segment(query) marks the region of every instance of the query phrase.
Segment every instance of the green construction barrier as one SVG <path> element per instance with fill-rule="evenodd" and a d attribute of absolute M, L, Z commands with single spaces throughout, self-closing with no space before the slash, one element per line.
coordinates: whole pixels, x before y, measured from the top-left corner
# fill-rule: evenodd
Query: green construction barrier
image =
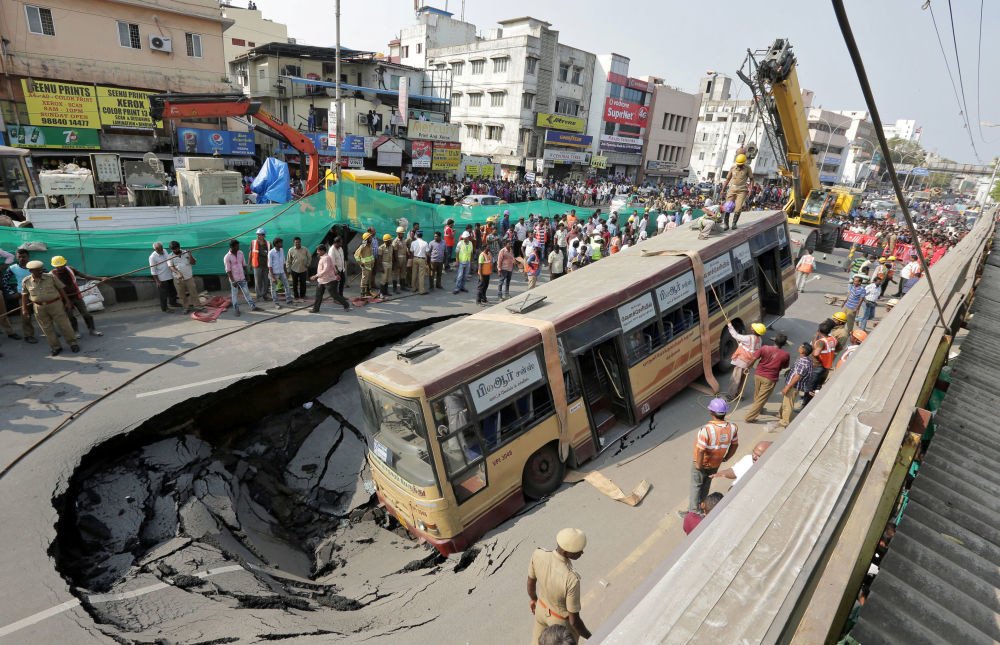
<path fill-rule="evenodd" d="M 91 275 L 116 276 L 140 269 L 134 275 L 149 276 L 148 259 L 153 242 L 160 241 L 166 248 L 173 239 L 187 249 L 207 248 L 192 251 L 197 261 L 193 271 L 199 275 L 218 275 L 223 273 L 223 259 L 231 239 L 239 239 L 246 254 L 259 226 L 265 226 L 269 240 L 281 236 L 287 249 L 296 235 L 311 250 L 324 239 L 334 225 L 344 225 L 357 232 L 373 226 L 378 234 L 395 233 L 396 226 L 418 223 L 429 232 L 443 230 L 444 222 L 450 218 L 455 220 L 457 230 L 463 230 L 466 224 L 484 223 L 487 217 L 509 210 L 511 222 L 535 213 L 550 218 L 575 208 L 580 218 L 589 217 L 595 210 L 547 200 L 502 205 L 494 207 L 443 206 L 420 202 L 378 191 L 350 181 L 344 181 L 334 187 L 290 204 L 282 204 L 245 214 L 192 224 L 133 229 L 83 232 L 0 227 L 0 248 L 12 252 L 23 245 L 44 245 L 45 251 L 32 251 L 31 257 L 47 263 L 52 256 L 61 255 L 72 265 Z"/>

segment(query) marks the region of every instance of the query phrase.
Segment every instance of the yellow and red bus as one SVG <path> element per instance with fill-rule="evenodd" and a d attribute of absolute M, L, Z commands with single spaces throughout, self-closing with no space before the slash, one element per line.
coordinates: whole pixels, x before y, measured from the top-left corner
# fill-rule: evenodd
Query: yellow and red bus
<path fill-rule="evenodd" d="M 737 231 L 700 241 L 696 231 L 679 228 L 423 336 L 418 343 L 382 354 L 357 366 L 369 443 L 368 459 L 379 500 L 410 532 L 434 545 L 443 554 L 460 551 L 522 507 L 526 498 L 542 498 L 558 489 L 566 470 L 592 458 L 715 364 L 729 358 L 736 346 L 726 329 L 722 306 L 736 327 L 748 327 L 765 313 L 781 315 L 795 298 L 794 271 L 785 214 L 780 212 L 746 213 Z"/>

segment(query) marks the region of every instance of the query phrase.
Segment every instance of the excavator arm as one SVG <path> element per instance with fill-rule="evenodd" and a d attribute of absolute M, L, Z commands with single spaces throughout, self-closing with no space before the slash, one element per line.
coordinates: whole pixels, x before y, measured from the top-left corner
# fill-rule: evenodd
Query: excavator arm
<path fill-rule="evenodd" d="M 150 113 L 154 120 L 169 119 L 198 118 L 252 117 L 268 128 L 267 132 L 286 142 L 308 159 L 308 170 L 305 193 L 309 195 L 317 192 L 320 185 L 319 155 L 312 140 L 284 122 L 263 109 L 259 103 L 242 94 L 173 94 L 150 95 Z"/>

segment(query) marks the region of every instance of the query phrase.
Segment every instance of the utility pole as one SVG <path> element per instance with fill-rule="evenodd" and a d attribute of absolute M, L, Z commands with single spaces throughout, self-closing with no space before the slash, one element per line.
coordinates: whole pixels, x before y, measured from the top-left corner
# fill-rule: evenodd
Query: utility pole
<path fill-rule="evenodd" d="M 341 117 L 342 113 L 341 94 L 341 45 L 340 32 L 341 4 L 340 0 L 335 0 L 335 38 L 336 36 L 335 69 L 336 82 L 335 91 L 335 117 L 336 121 L 335 162 L 335 175 L 337 180 L 338 192 L 338 196 L 340 193 L 341 171 L 341 152 L 343 123 Z M 338 209 L 339 207 L 339 196 L 338 198 Z"/>

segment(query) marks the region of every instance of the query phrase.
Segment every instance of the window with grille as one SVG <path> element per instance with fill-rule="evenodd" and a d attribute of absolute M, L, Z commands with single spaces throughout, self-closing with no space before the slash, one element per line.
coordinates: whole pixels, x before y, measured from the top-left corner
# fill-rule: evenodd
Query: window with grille
<path fill-rule="evenodd" d="M 482 102 L 482 93 L 469 93 L 469 107 L 480 107 Z"/>
<path fill-rule="evenodd" d="M 471 61 L 471 68 L 472 74 L 483 74 L 485 65 L 485 60 L 480 60 L 475 60 Z"/>
<path fill-rule="evenodd" d="M 501 126 L 486 126 L 486 138 L 490 140 L 501 141 L 503 127 Z"/>
<path fill-rule="evenodd" d="M 581 80 L 582 68 L 578 67 L 574 67 L 572 77 L 572 83 L 577 85 L 581 85 Z"/>
<path fill-rule="evenodd" d="M 536 74 L 536 68 L 538 60 L 537 58 L 529 57 L 526 60 L 526 73 L 531 74 Z"/>
<path fill-rule="evenodd" d="M 246 46 L 246 41 L 243 39 L 232 38 L 231 42 L 233 46 L 239 46 L 241 47 Z"/>
<path fill-rule="evenodd" d="M 491 102 L 491 107 L 503 107 L 504 103 L 505 93 L 503 92 L 490 92 Z"/>
<path fill-rule="evenodd" d="M 30 5 L 26 5 L 25 9 L 27 17 L 29 31 L 34 34 L 53 36 L 55 35 L 54 24 L 50 9 Z"/>
<path fill-rule="evenodd" d="M 522 96 L 522 107 L 525 109 L 532 109 L 535 95 L 530 93 L 524 93 Z"/>
<path fill-rule="evenodd" d="M 570 66 L 567 64 L 560 64 L 559 71 L 558 80 L 565 83 L 568 79 Z"/>
<path fill-rule="evenodd" d="M 455 76 L 461 76 L 464 70 L 464 62 L 455 62 L 451 63 L 452 73 Z"/>
<path fill-rule="evenodd" d="M 481 136 L 481 126 L 477 124 L 466 124 L 466 128 L 467 138 L 479 140 Z"/>
<path fill-rule="evenodd" d="M 187 56 L 191 57 L 202 58 L 202 47 L 201 36 L 198 34 L 186 33 L 185 36 Z"/>
<path fill-rule="evenodd" d="M 507 71 L 509 59 L 505 57 L 503 58 L 499 58 L 493 59 L 493 73 L 503 73 Z"/>
<path fill-rule="evenodd" d="M 462 94 L 460 93 L 452 93 L 451 98 L 451 102 L 453 107 L 461 106 Z"/>
<path fill-rule="evenodd" d="M 124 22 L 118 21 L 117 23 L 120 46 L 135 49 L 141 49 L 140 33 L 138 24 Z"/>

